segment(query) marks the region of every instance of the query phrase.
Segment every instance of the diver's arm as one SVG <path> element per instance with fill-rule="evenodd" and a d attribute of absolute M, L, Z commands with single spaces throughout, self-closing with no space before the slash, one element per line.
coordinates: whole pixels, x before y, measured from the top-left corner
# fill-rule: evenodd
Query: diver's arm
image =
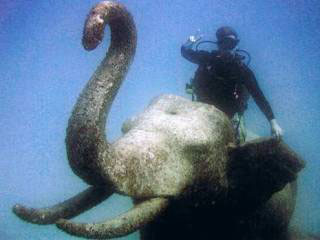
<path fill-rule="evenodd" d="M 199 39 L 197 39 L 191 38 L 194 36 L 190 36 L 186 42 L 186 43 L 183 44 L 181 48 L 181 55 L 189 61 L 196 64 L 201 64 L 207 62 L 210 57 L 210 53 L 205 51 L 199 51 L 193 50 L 193 48 L 195 44 Z"/>
<path fill-rule="evenodd" d="M 271 130 L 271 134 L 277 138 L 280 139 L 280 138 L 283 134 L 283 132 L 276 120 L 271 107 L 269 103 L 265 97 L 262 91 L 259 86 L 257 81 L 252 71 L 248 68 L 245 69 L 246 75 L 244 79 L 246 81 L 244 82 L 246 87 L 256 103 L 260 109 L 264 114 L 268 120 L 270 124 Z"/>

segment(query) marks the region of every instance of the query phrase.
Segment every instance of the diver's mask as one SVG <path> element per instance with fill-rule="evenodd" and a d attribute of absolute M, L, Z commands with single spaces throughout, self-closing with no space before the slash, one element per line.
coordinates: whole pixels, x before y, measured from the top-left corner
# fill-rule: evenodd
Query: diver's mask
<path fill-rule="evenodd" d="M 228 35 L 224 37 L 222 37 L 224 38 L 218 41 L 219 48 L 221 48 L 223 50 L 231 50 L 235 48 L 239 42 L 240 40 L 234 35 Z"/>

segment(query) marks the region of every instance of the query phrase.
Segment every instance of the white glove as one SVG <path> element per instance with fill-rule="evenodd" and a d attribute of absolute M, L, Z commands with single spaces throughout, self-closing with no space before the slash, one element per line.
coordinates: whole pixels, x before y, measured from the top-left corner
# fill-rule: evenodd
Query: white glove
<path fill-rule="evenodd" d="M 278 124 L 276 120 L 277 119 L 272 119 L 271 121 L 270 119 L 271 130 L 271 134 L 279 140 L 280 140 L 283 134 L 283 130 L 282 129 Z"/>
<path fill-rule="evenodd" d="M 189 35 L 188 41 L 194 43 L 200 40 L 201 38 L 201 36 L 199 36 L 191 35 L 190 37 Z"/>
<path fill-rule="evenodd" d="M 198 41 L 202 38 L 203 35 L 200 33 L 200 29 L 198 29 L 196 33 L 193 35 L 189 36 L 188 41 L 189 42 L 194 43 Z"/>

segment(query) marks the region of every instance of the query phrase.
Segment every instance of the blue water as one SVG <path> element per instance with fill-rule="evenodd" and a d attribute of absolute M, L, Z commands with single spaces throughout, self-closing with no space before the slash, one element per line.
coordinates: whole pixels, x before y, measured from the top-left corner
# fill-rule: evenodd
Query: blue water
<path fill-rule="evenodd" d="M 250 52 L 252 59 L 251 65 L 265 94 L 272 106 L 278 121 L 285 132 L 283 139 L 305 159 L 308 167 L 300 174 L 298 202 L 292 225 L 312 233 L 320 233 L 320 155 L 319 150 L 320 128 L 320 80 L 320 49 L 320 3 L 316 0 L 223 1 L 213 0 L 187 1 L 178 0 L 122 1 L 134 15 L 138 31 L 138 45 L 136 57 L 128 75 L 113 105 L 108 121 L 108 138 L 113 140 L 120 136 L 120 126 L 125 119 L 141 111 L 153 97 L 163 93 L 169 93 L 189 97 L 184 92 L 184 87 L 196 68 L 180 56 L 180 45 L 199 28 L 206 40 L 214 40 L 215 30 L 222 25 L 232 25 L 238 32 L 241 40 L 239 47 Z M 40 226 L 24 223 L 11 213 L 11 206 L 17 202 L 36 207 L 49 206 L 70 197 L 86 188 L 85 184 L 72 173 L 67 163 L 64 143 L 65 131 L 70 113 L 78 95 L 104 55 L 109 41 L 109 30 L 102 46 L 90 53 L 83 50 L 80 42 L 84 20 L 89 10 L 97 2 L 77 0 L 70 1 L 56 0 L 37 1 L 17 0 L 0 0 L 0 147 L 0 239 L 77 239 L 59 231 L 53 226 Z M 90 222 L 99 221 L 124 211 L 131 206 L 130 200 L 124 197 L 114 196 L 102 204 L 76 218 L 77 221 Z M 269 124 L 252 100 L 246 115 L 248 128 L 262 135 L 269 135 Z M 139 234 L 135 233 L 122 239 L 137 239 Z"/>

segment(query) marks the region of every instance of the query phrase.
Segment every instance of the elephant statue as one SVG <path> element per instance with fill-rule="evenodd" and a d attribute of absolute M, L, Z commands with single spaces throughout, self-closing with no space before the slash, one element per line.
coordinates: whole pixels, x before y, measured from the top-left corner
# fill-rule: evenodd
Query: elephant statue
<path fill-rule="evenodd" d="M 104 28 L 107 23 L 111 30 L 111 44 L 105 57 L 81 93 L 74 108 L 67 127 L 66 142 L 68 160 L 73 172 L 90 185 L 88 189 L 69 199 L 50 207 L 36 209 L 17 204 L 13 208 L 13 212 L 22 219 L 34 224 L 56 224 L 58 228 L 70 234 L 81 237 L 95 239 L 106 239 L 124 236 L 140 229 L 142 239 L 285 239 L 288 226 L 295 204 L 297 174 L 304 167 L 304 163 L 284 142 L 271 138 L 261 138 L 239 145 L 235 144 L 234 132 L 231 122 L 225 114 L 211 105 L 191 101 L 181 97 L 172 95 L 163 95 L 154 99 L 144 112 L 124 123 L 123 128 L 123 136 L 113 143 L 109 143 L 105 134 L 106 119 L 112 103 L 133 59 L 136 47 L 136 28 L 132 17 L 125 7 L 119 3 L 104 1 L 97 4 L 90 12 L 85 23 L 82 42 L 85 50 L 93 50 L 103 39 Z M 130 196 L 136 205 L 126 212 L 112 219 L 97 223 L 75 223 L 69 220 L 105 200 L 114 193 Z"/>

